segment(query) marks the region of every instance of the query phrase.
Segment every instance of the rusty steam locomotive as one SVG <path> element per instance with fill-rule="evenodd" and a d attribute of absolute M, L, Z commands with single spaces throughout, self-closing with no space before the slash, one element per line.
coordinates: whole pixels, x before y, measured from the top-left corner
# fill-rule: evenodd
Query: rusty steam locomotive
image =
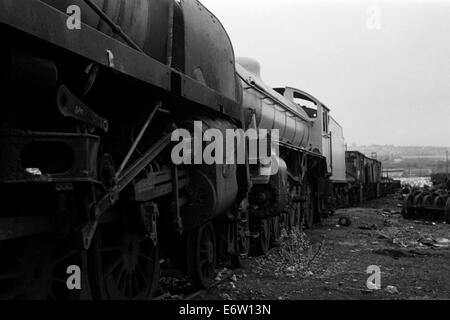
<path fill-rule="evenodd" d="M 249 59 L 235 60 L 232 44 L 220 21 L 197 0 L 0 0 L 0 31 L 2 38 L 0 77 L 2 96 L 0 126 L 0 297 L 4 299 L 26 298 L 37 299 L 93 298 L 98 299 L 148 299 L 158 287 L 161 259 L 183 268 L 196 287 L 207 287 L 213 279 L 216 265 L 239 265 L 241 257 L 250 253 L 263 254 L 280 239 L 280 225 L 292 228 L 303 224 L 310 227 L 333 208 L 333 195 L 347 193 L 346 158 L 342 128 L 330 115 L 330 109 L 310 94 L 290 87 L 271 89 L 260 79 L 259 63 Z M 279 154 L 272 157 L 280 169 L 273 175 L 263 175 L 265 165 L 257 161 L 232 164 L 175 165 L 171 160 L 171 135 L 175 127 L 193 132 L 193 121 L 201 121 L 205 129 L 279 129 Z M 82 273 L 81 290 L 67 290 L 67 266 L 79 266 Z M 68 8 L 75 5 L 82 11 L 80 28 L 69 28 Z"/>

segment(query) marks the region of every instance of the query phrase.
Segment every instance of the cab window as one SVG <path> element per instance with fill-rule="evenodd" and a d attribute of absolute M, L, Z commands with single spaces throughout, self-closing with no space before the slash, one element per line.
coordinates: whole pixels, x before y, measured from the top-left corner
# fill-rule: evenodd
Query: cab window
<path fill-rule="evenodd" d="M 329 120 L 328 111 L 324 110 L 322 114 L 323 118 L 323 130 L 326 134 L 327 133 L 330 131 L 328 130 L 329 124 Z"/>

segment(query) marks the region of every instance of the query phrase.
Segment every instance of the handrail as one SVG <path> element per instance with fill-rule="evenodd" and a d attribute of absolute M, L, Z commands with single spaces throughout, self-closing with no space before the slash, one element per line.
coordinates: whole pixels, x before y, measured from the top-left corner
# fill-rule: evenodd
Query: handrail
<path fill-rule="evenodd" d="M 290 107 L 283 102 L 269 93 L 263 88 L 253 81 L 249 81 L 243 77 L 238 73 L 239 77 L 248 85 L 252 88 L 254 89 L 267 98 L 271 100 L 276 104 L 280 105 L 284 108 L 286 112 L 290 112 L 294 115 L 303 120 L 311 124 L 314 122 L 306 118 L 295 110 Z"/>
<path fill-rule="evenodd" d="M 102 9 L 101 9 L 94 3 L 90 0 L 84 0 L 85 3 L 107 24 L 111 27 L 114 33 L 118 35 L 129 45 L 133 48 L 143 53 L 145 53 L 119 26 L 112 21 L 112 19 L 105 14 Z"/>

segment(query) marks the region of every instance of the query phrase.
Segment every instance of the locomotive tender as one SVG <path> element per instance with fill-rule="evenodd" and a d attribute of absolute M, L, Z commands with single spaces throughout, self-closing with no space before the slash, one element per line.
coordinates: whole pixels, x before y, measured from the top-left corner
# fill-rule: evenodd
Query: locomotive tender
<path fill-rule="evenodd" d="M 310 94 L 290 87 L 271 89 L 260 79 L 259 63 L 248 58 L 236 61 L 231 41 L 218 19 L 197 0 L 0 0 L 0 32 L 2 39 L 0 77 L 3 98 L 0 125 L 0 298 L 59 299 L 85 298 L 106 299 L 148 299 L 158 288 L 161 261 L 183 269 L 197 288 L 211 284 L 217 264 L 235 266 L 249 253 L 263 254 L 280 239 L 280 225 L 293 228 L 303 224 L 309 228 L 332 209 L 332 196 L 346 188 L 345 151 L 342 129 L 330 115 L 330 109 Z M 201 121 L 205 129 L 278 129 L 280 133 L 278 142 L 279 153 L 272 156 L 279 169 L 275 175 L 264 174 L 268 165 L 260 162 L 206 165 L 174 165 L 171 159 L 171 134 L 176 127 L 194 132 L 194 121 Z M 79 266 L 82 273 L 81 290 L 67 290 L 67 266 Z M 67 9 L 74 4 L 81 9 L 81 29 L 69 28 Z"/>

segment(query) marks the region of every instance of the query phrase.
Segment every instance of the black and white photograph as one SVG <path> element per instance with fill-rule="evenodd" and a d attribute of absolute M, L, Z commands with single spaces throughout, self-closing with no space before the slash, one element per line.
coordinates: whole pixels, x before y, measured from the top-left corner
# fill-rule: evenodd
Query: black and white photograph
<path fill-rule="evenodd" d="M 12 301 L 145 301 L 145 306 L 158 305 L 179 320 L 234 317 L 275 318 L 283 305 L 295 308 L 306 301 L 391 300 L 450 300 L 450 0 L 0 0 L 0 300 L 2 305 Z"/>

